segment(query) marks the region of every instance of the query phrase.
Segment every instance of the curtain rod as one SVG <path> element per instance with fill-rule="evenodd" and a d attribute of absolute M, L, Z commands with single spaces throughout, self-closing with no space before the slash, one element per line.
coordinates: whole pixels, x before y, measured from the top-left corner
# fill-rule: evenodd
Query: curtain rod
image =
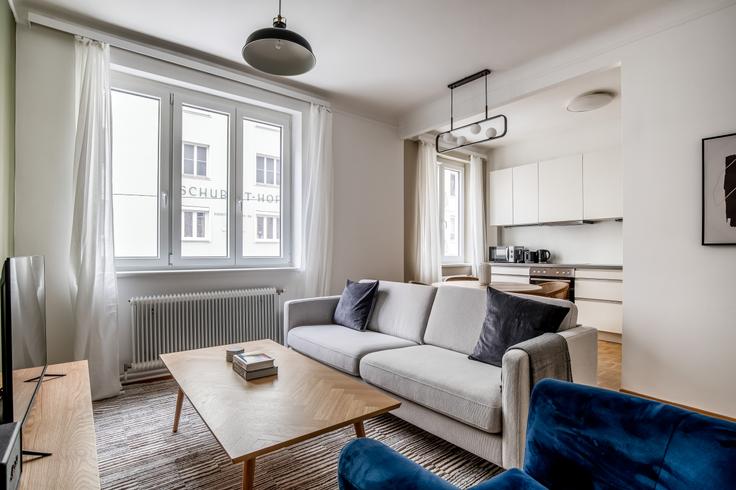
<path fill-rule="evenodd" d="M 309 103 L 314 103 L 328 107 L 332 106 L 329 101 L 313 96 L 274 82 L 267 81 L 248 75 L 236 72 L 232 69 L 210 62 L 199 60 L 192 56 L 178 53 L 149 44 L 136 41 L 68 21 L 29 11 L 27 15 L 28 24 L 36 24 L 69 34 L 82 36 L 106 43 L 119 49 L 167 62 L 241 83 L 273 93 Z"/>

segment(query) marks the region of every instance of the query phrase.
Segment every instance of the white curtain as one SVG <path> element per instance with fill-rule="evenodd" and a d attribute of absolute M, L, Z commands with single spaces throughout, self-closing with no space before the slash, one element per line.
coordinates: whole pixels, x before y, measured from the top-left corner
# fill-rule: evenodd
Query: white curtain
<path fill-rule="evenodd" d="M 442 272 L 442 251 L 440 233 L 440 222 L 438 175 L 438 170 L 435 147 L 423 141 L 419 141 L 416 177 L 415 202 L 415 218 L 416 222 L 415 231 L 415 268 L 416 279 L 422 282 L 430 284 L 441 280 Z"/>
<path fill-rule="evenodd" d="M 117 319 L 117 288 L 114 266 L 112 206 L 110 83 L 109 64 L 109 46 L 92 40 L 77 38 L 75 47 L 77 84 L 77 120 L 75 145 L 74 210 L 70 254 L 70 289 L 76 332 L 74 347 L 75 359 L 88 359 L 93 400 L 117 395 L 120 391 Z"/>
<path fill-rule="evenodd" d="M 484 246 L 485 228 L 485 223 L 483 197 L 483 162 L 481 158 L 471 154 L 469 168 L 469 186 L 467 195 L 468 211 L 467 221 L 469 245 L 468 247 L 469 257 L 468 259 L 473 268 L 474 275 L 478 276 L 480 273 L 480 268 L 485 258 Z"/>
<path fill-rule="evenodd" d="M 332 122 L 332 114 L 328 108 L 320 105 L 312 104 L 310 108 L 307 148 L 307 155 L 304 179 L 305 185 L 304 246 L 305 296 L 322 296 L 330 293 L 333 229 L 332 222 L 333 200 Z"/>

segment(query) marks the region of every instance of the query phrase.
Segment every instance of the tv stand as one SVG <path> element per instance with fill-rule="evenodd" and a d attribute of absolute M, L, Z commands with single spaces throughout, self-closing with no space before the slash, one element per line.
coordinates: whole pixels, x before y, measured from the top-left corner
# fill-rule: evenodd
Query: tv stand
<path fill-rule="evenodd" d="M 61 378 L 66 376 L 66 374 L 56 373 L 44 373 L 42 382 L 45 382 L 49 380 Z M 28 383 L 32 382 L 36 382 L 39 380 L 40 376 L 36 376 L 36 377 L 31 378 L 24 381 L 24 382 Z"/>
<path fill-rule="evenodd" d="M 19 490 L 44 489 L 62 490 L 81 489 L 100 490 L 100 485 L 87 360 L 48 366 L 50 373 L 64 374 L 48 378 L 58 380 L 53 383 L 41 383 L 22 430 L 22 448 L 42 448 L 49 452 L 23 451 L 23 462 Z M 52 452 L 54 457 L 48 457 Z"/>
<path fill-rule="evenodd" d="M 29 450 L 22 450 L 21 452 L 22 456 L 32 456 L 32 458 L 28 460 L 24 461 L 27 463 L 30 462 L 47 457 L 52 456 L 52 453 Z"/>

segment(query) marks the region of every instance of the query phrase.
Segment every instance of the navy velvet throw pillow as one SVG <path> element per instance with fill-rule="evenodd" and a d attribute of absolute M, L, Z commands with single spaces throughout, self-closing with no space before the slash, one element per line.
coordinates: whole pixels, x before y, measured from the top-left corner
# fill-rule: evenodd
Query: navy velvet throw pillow
<path fill-rule="evenodd" d="M 369 318 L 373 308 L 375 294 L 378 288 L 379 281 L 363 282 L 354 282 L 348 279 L 333 316 L 333 323 L 353 329 L 361 331 L 365 330 L 367 326 Z"/>
<path fill-rule="evenodd" d="M 480 336 L 469 359 L 474 360 L 501 367 L 504 353 L 511 346 L 546 333 L 552 333 L 556 332 L 569 311 L 568 307 L 553 305 L 504 293 L 488 286 L 487 295 L 486 314 Z"/>

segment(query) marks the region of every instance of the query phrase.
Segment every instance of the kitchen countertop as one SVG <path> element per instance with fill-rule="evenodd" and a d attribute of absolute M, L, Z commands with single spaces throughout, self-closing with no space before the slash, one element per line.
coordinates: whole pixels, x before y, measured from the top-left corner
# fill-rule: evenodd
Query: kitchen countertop
<path fill-rule="evenodd" d="M 565 267 L 577 269 L 600 269 L 619 270 L 623 270 L 623 265 L 595 264 L 567 264 L 545 263 L 515 263 L 489 262 L 493 266 L 529 267 Z"/>

